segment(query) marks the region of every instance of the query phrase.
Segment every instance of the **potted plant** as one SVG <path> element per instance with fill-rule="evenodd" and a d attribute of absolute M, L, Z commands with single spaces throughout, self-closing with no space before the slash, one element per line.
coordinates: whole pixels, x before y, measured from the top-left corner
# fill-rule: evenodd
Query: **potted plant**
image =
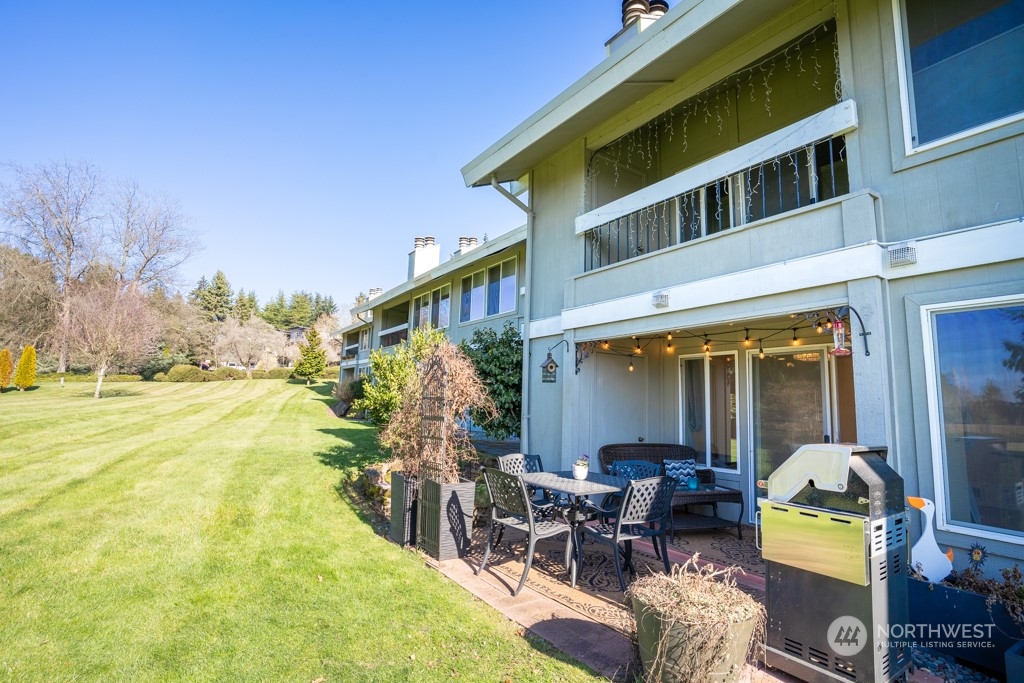
<path fill-rule="evenodd" d="M 638 578 L 627 590 L 626 597 L 630 600 L 636 622 L 638 644 L 646 681 L 701 681 L 734 682 L 738 680 L 755 642 L 763 642 L 765 615 L 763 606 L 736 586 L 734 575 L 738 568 L 715 569 L 713 565 L 699 562 L 698 554 L 684 564 L 675 566 L 669 574 L 656 573 Z"/>
<path fill-rule="evenodd" d="M 589 455 L 584 453 L 574 462 L 572 470 L 574 478 L 580 480 L 587 478 L 589 471 Z"/>

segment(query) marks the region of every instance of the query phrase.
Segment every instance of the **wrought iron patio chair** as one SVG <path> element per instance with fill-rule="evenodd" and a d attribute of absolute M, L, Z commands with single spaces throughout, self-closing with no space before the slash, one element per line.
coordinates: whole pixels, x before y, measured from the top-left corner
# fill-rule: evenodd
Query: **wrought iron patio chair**
<path fill-rule="evenodd" d="M 662 468 L 660 464 L 642 460 L 623 460 L 613 462 L 609 468 L 609 473 L 614 476 L 618 476 L 630 480 L 645 479 L 660 476 Z M 610 493 L 605 496 L 601 503 L 601 507 L 608 510 L 617 510 L 623 494 L 619 493 Z M 611 514 L 602 517 L 603 521 L 608 522 L 612 521 L 613 517 Z"/>
<path fill-rule="evenodd" d="M 665 476 L 630 481 L 622 496 L 621 502 L 617 510 L 607 510 L 590 503 L 585 505 L 601 515 L 614 516 L 614 521 L 581 528 L 584 538 L 611 545 L 613 549 L 613 557 L 621 589 L 625 592 L 626 584 L 623 571 L 624 565 L 635 579 L 636 569 L 632 559 L 632 540 L 651 539 L 656 552 L 664 563 L 666 574 L 670 570 L 667 548 L 667 533 L 671 517 L 671 503 L 677 480 Z M 661 546 L 658 554 L 658 542 Z"/>
<path fill-rule="evenodd" d="M 491 503 L 491 519 L 487 543 L 481 563 L 475 573 L 479 574 L 485 568 L 494 544 L 496 535 L 507 526 L 525 532 L 527 546 L 524 558 L 525 564 L 522 576 L 518 586 L 511 594 L 516 597 L 525 584 L 534 557 L 536 542 L 541 539 L 552 537 L 570 531 L 570 526 L 563 521 L 538 517 L 531 505 L 526 487 L 520 476 L 511 474 L 492 468 L 484 468 L 483 472 Z"/>

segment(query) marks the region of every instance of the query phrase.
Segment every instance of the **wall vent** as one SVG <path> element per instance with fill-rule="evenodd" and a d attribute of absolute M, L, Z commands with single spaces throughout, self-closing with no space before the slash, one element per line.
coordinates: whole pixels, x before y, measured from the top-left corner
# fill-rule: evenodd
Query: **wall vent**
<path fill-rule="evenodd" d="M 917 255 L 916 242 L 913 241 L 887 247 L 890 267 L 901 267 L 916 264 L 918 260 Z"/>

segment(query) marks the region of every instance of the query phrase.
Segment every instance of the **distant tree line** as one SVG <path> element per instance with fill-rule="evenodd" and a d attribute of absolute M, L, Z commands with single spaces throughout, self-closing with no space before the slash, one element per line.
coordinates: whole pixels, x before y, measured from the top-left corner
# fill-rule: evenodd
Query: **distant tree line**
<path fill-rule="evenodd" d="M 145 380 L 178 364 L 237 364 L 250 371 L 257 365 L 289 364 L 299 356 L 298 348 L 288 350 L 282 330 L 294 327 L 318 328 L 318 335 L 328 342 L 338 325 L 336 304 L 331 297 L 297 291 L 286 299 L 284 292 L 261 308 L 253 290 L 233 292 L 224 273 L 219 271 L 208 281 L 204 278 L 185 296 L 176 290 L 181 267 L 201 246 L 188 218 L 174 200 L 145 192 L 136 181 L 109 181 L 91 164 L 62 161 L 30 167 L 10 164 L 13 181 L 0 186 L 0 350 L 8 350 L 11 365 L 17 366 L 26 352 L 37 357 L 31 364 L 42 372 L 97 374 L 96 397 L 100 396 L 104 375 L 116 373 L 141 374 Z M 327 362 L 338 360 L 328 343 Z"/>

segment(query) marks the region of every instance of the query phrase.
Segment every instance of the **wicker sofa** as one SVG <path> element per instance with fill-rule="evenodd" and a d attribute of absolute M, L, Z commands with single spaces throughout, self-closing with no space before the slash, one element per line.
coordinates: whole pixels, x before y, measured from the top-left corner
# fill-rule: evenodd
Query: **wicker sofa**
<path fill-rule="evenodd" d="M 697 459 L 698 455 L 694 449 L 688 446 L 676 444 L 636 442 L 628 443 L 608 444 L 600 447 L 598 454 L 602 472 L 608 473 L 613 462 L 625 460 L 640 460 L 655 463 L 663 466 L 665 460 Z M 699 482 L 704 485 L 712 485 L 716 483 L 714 471 L 708 468 L 697 468 L 697 475 Z"/>

